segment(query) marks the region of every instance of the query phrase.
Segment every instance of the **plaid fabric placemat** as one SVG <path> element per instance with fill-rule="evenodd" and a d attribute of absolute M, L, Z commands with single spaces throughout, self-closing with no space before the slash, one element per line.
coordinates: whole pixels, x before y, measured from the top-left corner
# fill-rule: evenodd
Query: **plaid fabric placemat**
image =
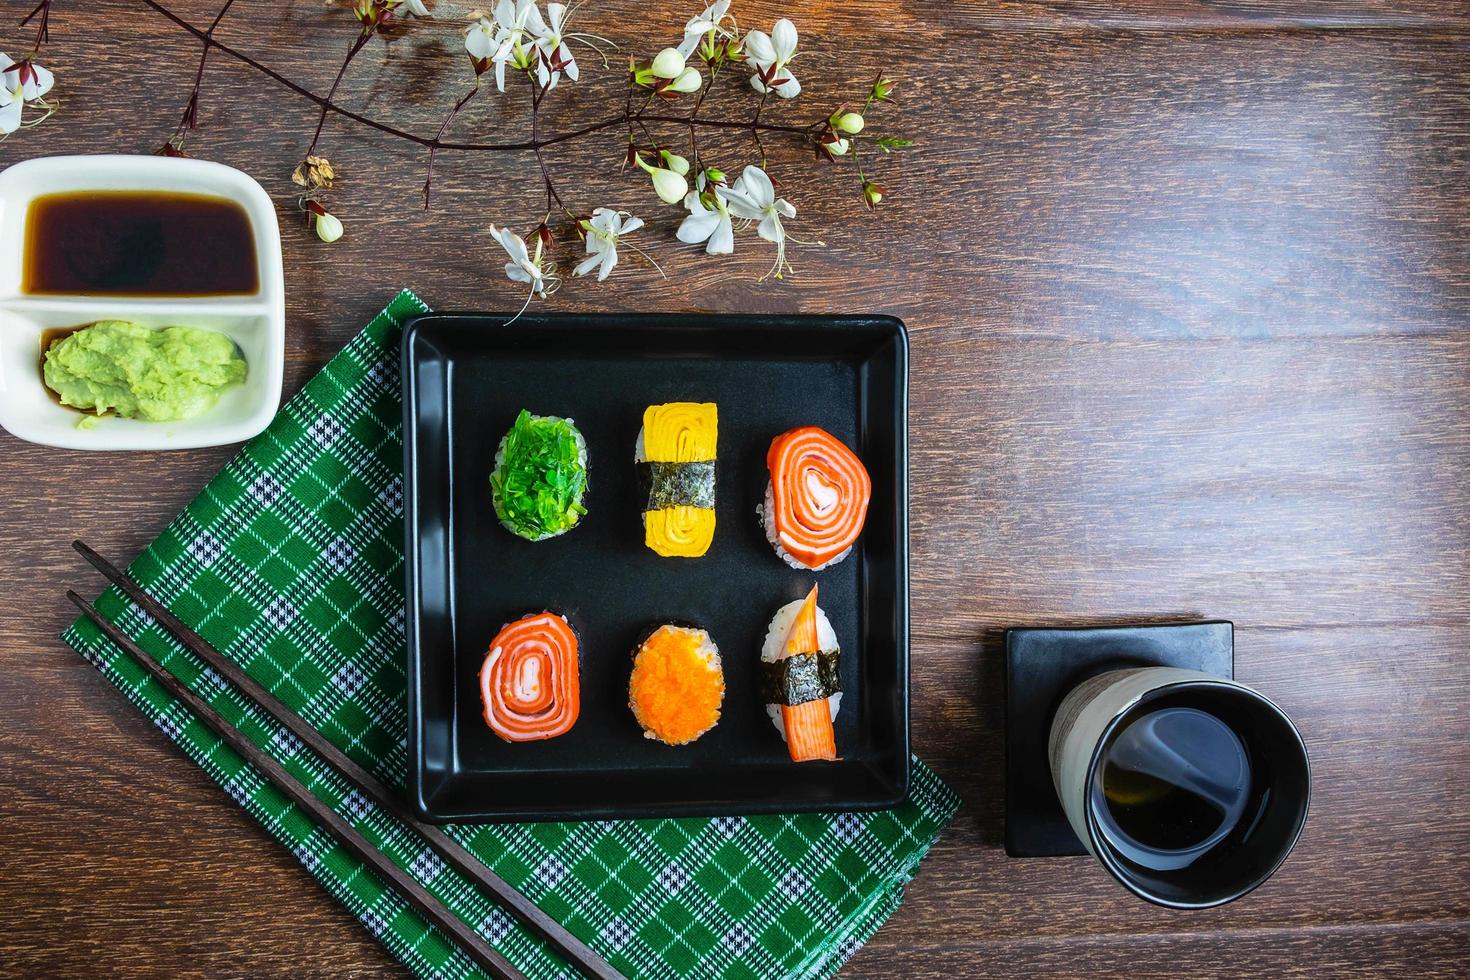
<path fill-rule="evenodd" d="M 428 309 L 406 290 L 286 405 L 269 428 L 245 447 L 129 567 L 134 579 L 389 786 L 403 787 L 406 770 L 401 411 L 398 368 L 400 320 Z M 832 975 L 899 905 L 904 885 L 959 801 L 931 771 L 915 760 L 912 797 L 897 809 L 874 813 L 465 826 L 448 828 L 467 848 L 632 978 L 821 977 Z M 364 869 L 83 619 L 66 630 L 65 637 L 280 842 L 417 976 L 478 976 L 470 960 Z M 153 621 L 111 588 L 96 606 L 461 916 L 533 979 L 572 976 L 570 968 L 437 857 L 412 831 L 358 795 L 287 732 L 166 636 Z"/>

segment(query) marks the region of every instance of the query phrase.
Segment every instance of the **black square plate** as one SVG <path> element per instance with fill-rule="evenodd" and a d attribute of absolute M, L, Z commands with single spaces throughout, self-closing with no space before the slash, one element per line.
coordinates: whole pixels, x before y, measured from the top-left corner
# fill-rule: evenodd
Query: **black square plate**
<path fill-rule="evenodd" d="M 1006 755 L 1005 850 L 1012 857 L 1080 855 L 1087 852 L 1067 821 L 1054 787 L 1049 766 L 1048 749 L 1051 722 L 1063 698 L 1082 681 L 1107 671 L 1132 667 L 1165 666 L 1195 670 L 1230 678 L 1233 674 L 1233 625 L 1225 620 L 1174 624 L 1124 625 L 1089 628 L 1019 628 L 1006 631 Z"/>
<path fill-rule="evenodd" d="M 403 339 L 410 797 L 424 818 L 445 821 L 581 819 L 884 808 L 905 798 L 909 780 L 907 481 L 907 341 L 902 323 L 887 317 L 812 317 L 527 315 L 507 327 L 503 316 L 434 313 L 407 322 Z M 767 480 L 765 453 L 774 435 L 803 424 L 821 425 L 855 449 L 870 471 L 874 492 L 863 534 L 849 559 L 818 573 L 789 569 L 768 546 L 756 514 Z M 719 405 L 717 527 L 710 553 L 699 559 L 661 559 L 644 546 L 632 453 L 645 406 L 675 400 L 712 401 Z M 546 608 L 566 615 L 580 636 L 582 713 L 570 733 L 545 742 L 506 744 L 483 722 L 477 678 L 489 641 L 505 622 Z M 767 624 L 776 607 L 805 593 L 815 579 L 841 644 L 842 709 L 835 728 L 841 762 L 793 764 L 759 697 L 757 662 Z M 573 418 L 589 443 L 589 512 L 572 532 L 533 545 L 498 525 L 487 484 L 497 444 L 521 410 Z M 720 724 L 692 745 L 671 748 L 644 738 L 626 703 L 631 651 L 647 628 L 674 620 L 708 628 L 721 650 L 727 687 Z"/>

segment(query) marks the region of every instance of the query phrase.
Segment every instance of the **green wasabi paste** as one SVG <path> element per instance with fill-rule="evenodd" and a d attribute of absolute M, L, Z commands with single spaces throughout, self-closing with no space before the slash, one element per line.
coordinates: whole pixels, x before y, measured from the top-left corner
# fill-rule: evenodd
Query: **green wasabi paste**
<path fill-rule="evenodd" d="M 161 422 L 191 419 L 213 406 L 221 392 L 246 380 L 247 364 L 231 339 L 216 331 L 179 326 L 156 329 L 121 320 L 103 320 L 76 331 L 51 344 L 44 355 L 43 380 L 59 397 L 62 404 L 98 415 L 110 412 L 122 417 Z"/>

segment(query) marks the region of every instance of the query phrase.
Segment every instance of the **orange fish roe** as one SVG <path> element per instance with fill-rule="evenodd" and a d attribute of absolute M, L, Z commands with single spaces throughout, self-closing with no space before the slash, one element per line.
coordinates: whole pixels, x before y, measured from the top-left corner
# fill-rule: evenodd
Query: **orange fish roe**
<path fill-rule="evenodd" d="M 671 625 L 660 627 L 645 640 L 636 653 L 629 685 L 629 705 L 647 737 L 672 745 L 688 744 L 710 730 L 719 720 L 725 687 L 718 649 L 706 631 Z"/>

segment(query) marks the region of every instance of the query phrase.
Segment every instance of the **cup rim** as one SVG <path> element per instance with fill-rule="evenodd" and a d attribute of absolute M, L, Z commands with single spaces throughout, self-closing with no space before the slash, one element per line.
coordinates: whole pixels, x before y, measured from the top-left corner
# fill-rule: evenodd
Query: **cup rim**
<path fill-rule="evenodd" d="M 1136 896 L 1158 906 L 1180 910 L 1200 910 L 1218 907 L 1248 895 L 1271 878 L 1293 852 L 1305 828 L 1312 797 L 1311 760 L 1305 741 L 1291 718 L 1272 700 L 1253 688 L 1229 678 L 1188 678 L 1168 682 L 1150 689 L 1117 712 L 1104 727 L 1098 737 L 1084 774 L 1084 786 L 1092 786 L 1106 746 L 1124 718 L 1140 706 L 1156 699 L 1165 693 L 1183 688 L 1192 689 L 1212 688 L 1244 694 L 1255 699 L 1283 721 L 1300 751 L 1307 777 L 1301 815 L 1294 830 L 1278 858 L 1252 882 L 1223 896 L 1200 901 L 1179 901 L 1161 897 L 1140 886 L 1123 873 L 1118 859 L 1100 838 L 1096 815 L 1085 797 L 1083 808 L 1089 848 L 1112 877 Z"/>

